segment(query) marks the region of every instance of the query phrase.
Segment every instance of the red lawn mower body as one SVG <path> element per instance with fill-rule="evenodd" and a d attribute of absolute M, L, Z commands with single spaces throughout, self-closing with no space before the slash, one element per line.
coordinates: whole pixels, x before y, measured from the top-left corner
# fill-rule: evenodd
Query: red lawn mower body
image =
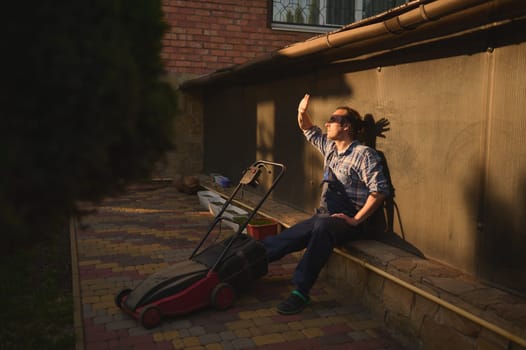
<path fill-rule="evenodd" d="M 243 233 L 248 223 L 256 213 L 282 176 L 285 170 L 283 165 L 276 163 L 264 161 L 258 161 L 246 169 L 240 182 L 226 201 L 210 226 L 207 232 L 193 252 L 188 260 L 179 262 L 150 276 L 133 289 L 124 289 L 115 298 L 116 305 L 147 328 L 152 328 L 158 326 L 164 317 L 182 315 L 208 306 L 212 306 L 220 310 L 227 309 L 234 303 L 236 291 L 242 289 L 255 280 L 265 275 L 268 267 L 266 256 L 266 251 L 262 243 Z M 202 248 L 204 243 L 217 224 L 223 220 L 231 220 L 222 215 L 242 186 L 255 184 L 263 168 L 269 172 L 267 166 L 272 166 L 280 168 L 272 184 L 260 201 L 233 235 L 222 241 Z"/>

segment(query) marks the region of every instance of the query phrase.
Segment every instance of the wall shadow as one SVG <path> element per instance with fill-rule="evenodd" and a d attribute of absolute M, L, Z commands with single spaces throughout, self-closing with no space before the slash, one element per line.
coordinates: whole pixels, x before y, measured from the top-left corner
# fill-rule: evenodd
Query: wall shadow
<path fill-rule="evenodd" d="M 495 184 L 491 187 L 485 185 L 484 181 L 474 181 L 471 187 L 466 188 L 465 195 L 466 204 L 470 211 L 473 218 L 476 218 L 475 253 L 475 261 L 477 277 L 489 284 L 526 296 L 526 260 L 523 255 L 526 250 L 526 215 L 526 177 L 523 176 L 513 197 L 504 197 L 497 187 L 503 184 Z M 476 174 L 484 174 L 485 169 L 480 168 Z"/>
<path fill-rule="evenodd" d="M 306 92 L 311 95 L 311 113 L 315 123 L 323 129 L 323 125 L 318 122 L 322 110 L 330 110 L 330 114 L 338 105 L 329 105 L 326 99 L 350 99 L 353 94 L 352 88 L 347 83 L 341 74 L 327 75 L 314 69 L 303 78 L 295 78 L 296 83 L 292 84 L 285 79 L 282 84 L 273 84 L 272 92 L 275 97 L 275 143 L 274 152 L 275 160 L 283 162 L 287 167 L 287 173 L 280 184 L 276 189 L 276 199 L 294 208 L 312 214 L 319 203 L 321 190 L 320 186 L 323 166 L 323 159 L 315 149 L 306 140 L 298 125 L 297 118 L 297 107 Z"/>
<path fill-rule="evenodd" d="M 218 173 L 230 178 L 233 183 L 237 183 L 241 177 L 243 170 L 253 162 L 256 148 L 257 105 L 254 101 L 254 97 L 242 86 L 235 86 L 230 88 L 204 92 L 203 148 L 204 168 L 204 173 Z"/>
<path fill-rule="evenodd" d="M 388 162 L 384 153 L 377 148 L 377 138 L 386 138 L 385 133 L 389 131 L 390 121 L 386 118 L 381 118 L 376 121 L 372 114 L 367 114 L 363 116 L 364 122 L 364 126 L 360 137 L 362 142 L 366 145 L 376 150 L 382 161 L 382 165 L 386 176 L 390 186 L 391 196 L 385 200 L 384 205 L 377 210 L 365 223 L 365 235 L 359 239 L 376 240 L 403 250 L 421 258 L 426 258 L 420 250 L 405 239 L 405 235 L 402 218 L 395 200 L 396 193 L 390 173 Z M 399 224 L 400 232 L 396 232 L 394 228 L 395 214 Z"/>

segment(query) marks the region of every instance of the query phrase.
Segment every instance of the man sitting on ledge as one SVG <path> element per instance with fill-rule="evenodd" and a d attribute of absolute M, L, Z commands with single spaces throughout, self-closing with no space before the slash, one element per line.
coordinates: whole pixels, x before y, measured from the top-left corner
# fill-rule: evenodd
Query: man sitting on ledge
<path fill-rule="evenodd" d="M 321 129 L 313 124 L 307 110 L 310 97 L 307 93 L 298 105 L 298 123 L 306 138 L 324 157 L 323 189 L 321 196 L 320 206 L 312 217 L 285 230 L 278 235 L 267 237 L 263 242 L 267 250 L 268 262 L 275 261 L 290 253 L 307 248 L 294 272 L 293 281 L 296 287 L 287 299 L 278 305 L 277 311 L 281 314 L 293 314 L 301 312 L 310 299 L 309 293 L 323 267 L 326 263 L 334 247 L 339 246 L 362 232 L 364 221 L 378 208 L 390 194 L 389 183 L 385 177 L 380 158 L 374 149 L 363 145 L 357 140 L 357 135 L 362 126 L 363 120 L 356 111 L 348 107 L 338 107 L 325 124 L 328 133 L 323 134 Z"/>

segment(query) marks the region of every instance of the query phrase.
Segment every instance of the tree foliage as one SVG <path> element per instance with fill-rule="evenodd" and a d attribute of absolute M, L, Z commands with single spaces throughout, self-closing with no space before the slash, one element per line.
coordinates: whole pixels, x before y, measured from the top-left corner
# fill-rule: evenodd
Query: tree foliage
<path fill-rule="evenodd" d="M 22 239 L 35 239 L 40 235 L 54 230 L 76 211 L 76 201 L 94 201 L 120 190 L 131 181 L 146 177 L 159 159 L 172 145 L 172 124 L 176 106 L 174 92 L 168 83 L 162 81 L 163 67 L 160 55 L 163 36 L 167 28 L 164 21 L 160 1 L 116 0 L 70 1 L 61 0 L 53 2 L 13 3 L 14 8 L 6 18 L 7 28 L 3 35 L 9 49 L 4 56 L 7 61 L 2 87 L 3 124 L 0 130 L 0 147 L 2 167 L 0 174 L 0 222 L 4 247 Z"/>

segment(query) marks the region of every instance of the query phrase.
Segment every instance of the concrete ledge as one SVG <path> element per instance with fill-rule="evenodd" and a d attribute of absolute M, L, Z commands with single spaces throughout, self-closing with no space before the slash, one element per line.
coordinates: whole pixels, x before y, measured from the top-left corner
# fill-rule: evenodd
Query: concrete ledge
<path fill-rule="evenodd" d="M 375 241 L 354 241 L 342 248 L 336 249 L 323 274 L 332 283 L 345 287 L 350 297 L 358 299 L 391 329 L 405 344 L 415 349 L 445 349 L 446 343 L 449 350 L 480 349 L 526 349 L 526 299 L 487 285 L 457 270 L 434 261 L 419 257 L 398 248 Z"/>
<path fill-rule="evenodd" d="M 447 347 L 450 350 L 526 350 L 526 298 L 499 289 L 483 283 L 457 270 L 434 261 L 417 256 L 405 250 L 374 240 L 353 241 L 344 247 L 335 250 L 321 276 L 338 287 L 351 298 L 358 299 L 379 319 L 383 320 L 398 338 L 411 349 L 441 350 Z M 303 219 L 308 218 L 309 214 L 276 202 L 269 198 L 262 207 L 261 212 L 278 220 L 284 227 L 288 227 Z M 227 197 L 231 190 L 222 188 L 213 183 L 207 176 L 201 176 L 200 180 L 202 185 Z M 252 207 L 259 196 L 252 193 L 244 193 L 241 204 Z"/>

